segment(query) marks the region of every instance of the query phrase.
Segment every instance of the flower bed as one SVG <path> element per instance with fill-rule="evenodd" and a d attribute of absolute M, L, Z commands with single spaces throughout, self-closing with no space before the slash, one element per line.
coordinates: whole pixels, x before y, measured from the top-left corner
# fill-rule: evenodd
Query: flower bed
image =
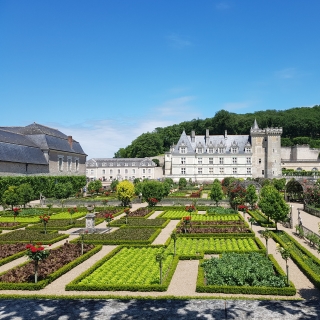
<path fill-rule="evenodd" d="M 173 255 L 167 254 L 163 262 L 162 272 L 164 280 L 162 285 L 159 284 L 160 278 L 159 264 L 156 260 L 156 255 L 161 252 L 162 248 L 158 247 L 121 247 L 116 249 L 104 258 L 98 262 L 92 267 L 66 286 L 66 290 L 78 290 L 82 291 L 95 290 L 116 290 L 139 291 L 163 291 L 167 290 L 169 284 L 178 261 L 178 258 L 173 259 Z"/>
<path fill-rule="evenodd" d="M 196 220 L 192 221 L 193 226 L 245 226 L 247 225 L 245 221 L 243 220 L 226 220 L 228 221 L 222 220 L 224 221 L 218 220 L 209 220 L 211 221 L 206 220 L 204 221 L 203 221 Z"/>
<path fill-rule="evenodd" d="M 148 227 L 152 227 L 163 228 L 171 221 L 167 219 L 155 219 L 135 218 L 129 218 L 127 219 L 128 223 L 127 226 L 132 227 L 130 226 Z M 122 219 L 115 220 L 110 223 L 110 226 L 114 226 L 112 227 L 126 225 L 126 219 L 124 218 L 120 218 Z"/>
<path fill-rule="evenodd" d="M 283 247 L 286 247 L 289 251 L 290 255 L 292 259 L 298 266 L 301 270 L 310 280 L 314 285 L 320 288 L 320 260 L 306 249 L 306 248 L 285 232 L 283 231 L 279 231 L 277 232 L 271 232 L 273 239 L 277 242 Z"/>
<path fill-rule="evenodd" d="M 216 254 L 226 252 L 245 252 L 256 251 L 254 252 L 264 251 L 263 245 L 259 239 L 255 238 L 231 238 L 193 237 L 178 237 L 176 241 L 176 253 L 179 257 L 179 259 L 191 259 L 189 258 L 198 259 L 203 258 L 203 254 Z M 174 253 L 174 242 L 170 239 L 168 242 L 168 251 Z"/>
<path fill-rule="evenodd" d="M 286 283 L 286 275 L 271 255 L 269 255 L 269 259 L 260 253 L 253 252 L 249 253 L 225 253 L 219 258 L 214 258 L 205 261 L 200 264 L 197 282 L 197 292 L 212 292 L 233 293 L 256 294 L 296 295 L 296 289 L 291 282 L 289 287 Z"/>
<path fill-rule="evenodd" d="M 64 219 L 69 219 L 70 221 L 71 216 L 69 212 L 68 211 L 65 211 L 51 215 L 51 220 Z M 85 216 L 88 213 L 85 211 L 77 211 L 72 214 L 72 219 L 77 219 Z"/>
<path fill-rule="evenodd" d="M 13 230 L 25 227 L 28 225 L 26 224 L 25 224 L 17 222 L 0 222 L 0 231 L 1 229 L 4 230 Z"/>
<path fill-rule="evenodd" d="M 108 214 L 112 214 L 114 217 L 119 215 L 123 213 L 123 209 L 119 208 L 107 208 L 106 210 L 102 210 L 102 211 L 96 213 L 96 219 L 103 218 L 101 219 L 105 219 L 105 215 Z"/>
<path fill-rule="evenodd" d="M 39 283 L 34 283 L 34 263 L 30 261 L 5 272 L 0 275 L 0 290 L 6 290 L 10 289 L 15 290 L 19 289 L 22 290 L 36 290 L 41 289 L 54 280 L 91 256 L 101 249 L 101 247 L 96 247 L 92 245 L 84 244 L 84 254 L 81 255 L 81 244 L 73 244 L 67 243 L 56 249 L 50 251 L 50 255 L 46 259 L 39 262 L 38 275 Z"/>
<path fill-rule="evenodd" d="M 6 243 L 14 243 L 21 242 L 25 243 L 36 242 L 41 242 L 44 244 L 51 244 L 59 241 L 69 237 L 69 236 L 64 234 L 60 234 L 56 231 L 52 231 L 46 234 L 37 230 L 32 230 L 29 229 L 25 230 L 18 230 L 7 233 L 0 235 L 0 242 L 1 244 Z"/>
<path fill-rule="evenodd" d="M 15 218 L 12 216 L 1 216 L 0 218 L 0 222 L 10 222 L 14 223 L 15 222 L 27 224 L 35 223 L 39 222 L 39 217 L 37 216 L 26 216 L 22 217 L 18 216 Z"/>
<path fill-rule="evenodd" d="M 117 230 L 113 232 L 109 233 L 101 234 L 90 234 L 86 235 L 86 243 L 97 244 L 140 244 L 140 245 L 152 243 L 157 236 L 158 236 L 162 229 L 150 228 L 146 227 L 142 228 L 132 227 L 122 227 Z M 72 240 L 73 243 L 79 240 L 79 238 Z"/>
<path fill-rule="evenodd" d="M 13 244 L 0 244 L 0 265 L 1 265 L 5 264 L 22 256 L 25 254 L 26 247 L 25 244 L 21 243 L 17 243 Z"/>
<path fill-rule="evenodd" d="M 143 207 L 145 208 L 140 208 L 134 211 L 130 211 L 130 214 L 129 212 L 128 217 L 149 217 L 154 211 L 154 209 L 149 209 L 151 208 Z"/>

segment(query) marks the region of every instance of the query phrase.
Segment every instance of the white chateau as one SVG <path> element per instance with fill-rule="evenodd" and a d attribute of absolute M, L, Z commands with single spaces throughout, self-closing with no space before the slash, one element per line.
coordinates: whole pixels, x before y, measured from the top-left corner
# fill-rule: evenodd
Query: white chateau
<path fill-rule="evenodd" d="M 191 132 L 191 136 L 187 136 L 185 132 L 183 132 L 177 144 L 171 147 L 170 151 L 165 154 L 165 177 L 169 177 L 176 181 L 183 177 L 189 180 L 200 182 L 217 179 L 221 180 L 225 177 L 230 176 L 237 178 L 254 178 L 258 177 L 275 178 L 281 177 L 282 173 L 281 168 L 281 140 L 282 128 L 270 128 L 260 129 L 255 121 L 250 131 L 250 135 L 228 135 L 226 130 L 224 135 L 210 135 L 207 128 L 206 135 L 196 136 L 194 131 Z"/>

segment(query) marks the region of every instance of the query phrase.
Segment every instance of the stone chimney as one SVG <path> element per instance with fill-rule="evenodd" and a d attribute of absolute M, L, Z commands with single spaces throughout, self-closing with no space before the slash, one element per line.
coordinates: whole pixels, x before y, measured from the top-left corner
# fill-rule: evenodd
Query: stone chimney
<path fill-rule="evenodd" d="M 72 136 L 68 136 L 68 142 L 71 148 L 72 148 L 73 141 Z"/>
<path fill-rule="evenodd" d="M 210 137 L 209 134 L 209 129 L 206 129 L 206 134 L 205 138 L 206 144 L 208 142 Z"/>
<path fill-rule="evenodd" d="M 191 142 L 195 142 L 195 132 L 193 129 L 191 132 Z"/>
<path fill-rule="evenodd" d="M 224 138 L 227 139 L 228 135 L 227 137 L 227 130 L 225 130 L 225 134 Z"/>

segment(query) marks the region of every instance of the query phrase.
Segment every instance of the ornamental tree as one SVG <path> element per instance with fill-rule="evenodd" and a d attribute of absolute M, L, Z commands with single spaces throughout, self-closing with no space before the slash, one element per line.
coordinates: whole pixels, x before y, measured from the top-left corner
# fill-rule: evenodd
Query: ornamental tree
<path fill-rule="evenodd" d="M 44 225 L 44 232 L 46 235 L 47 231 L 47 224 L 50 219 L 50 216 L 48 214 L 44 214 L 40 216 L 39 215 L 40 223 L 41 221 Z"/>
<path fill-rule="evenodd" d="M 220 181 L 217 179 L 215 179 L 212 185 L 210 193 L 210 199 L 214 201 L 216 204 L 217 207 L 220 200 L 221 201 L 223 199 L 224 195 Z"/>
<path fill-rule="evenodd" d="M 17 189 L 17 193 L 21 204 L 23 204 L 24 208 L 27 203 L 35 199 L 33 189 L 29 183 L 22 183 Z"/>
<path fill-rule="evenodd" d="M 261 189 L 260 198 L 258 205 L 264 214 L 269 218 L 274 219 L 276 226 L 277 231 L 277 223 L 285 219 L 289 213 L 290 209 L 289 207 L 283 198 L 283 196 L 278 192 L 276 188 L 271 185 L 266 185 Z"/>
<path fill-rule="evenodd" d="M 101 192 L 103 192 L 104 188 L 103 190 L 102 182 L 100 180 L 96 180 L 94 181 L 89 182 L 88 186 L 88 190 L 89 192 L 94 191 L 94 193 L 99 193 L 101 189 Z"/>
<path fill-rule="evenodd" d="M 250 184 L 247 188 L 246 190 L 245 201 L 250 204 L 251 209 L 253 209 L 258 199 L 258 197 L 256 191 L 256 187 L 252 184 Z"/>
<path fill-rule="evenodd" d="M 187 180 L 186 179 L 182 177 L 183 178 L 180 178 L 178 183 L 179 187 L 179 189 L 185 188 L 187 185 Z"/>
<path fill-rule="evenodd" d="M 3 193 L 2 200 L 5 204 L 10 205 L 13 211 L 13 206 L 17 205 L 20 203 L 19 196 L 17 192 L 18 187 L 14 186 L 9 186 L 7 190 Z"/>
<path fill-rule="evenodd" d="M 134 184 L 129 181 L 125 180 L 120 182 L 119 182 L 117 186 L 117 196 L 118 200 L 120 200 L 122 204 L 122 206 L 128 206 L 133 198 L 135 193 Z"/>
<path fill-rule="evenodd" d="M 73 224 L 73 222 L 72 217 L 75 212 L 78 212 L 77 207 L 72 207 L 74 208 L 69 208 L 68 211 L 70 215 L 70 223 Z"/>
<path fill-rule="evenodd" d="M 114 192 L 117 190 L 117 186 L 119 183 L 119 181 L 117 180 L 113 180 L 110 185 L 111 190 Z"/>
<path fill-rule="evenodd" d="M 159 202 L 163 199 L 164 195 L 164 188 L 163 183 L 162 183 L 158 181 L 144 181 L 142 184 L 142 195 L 143 201 L 146 201 L 150 207 L 154 206 L 155 204 L 153 199 L 155 199 Z"/>
<path fill-rule="evenodd" d="M 28 244 L 26 247 L 27 251 L 26 254 L 28 257 L 30 259 L 34 261 L 35 283 L 37 283 L 38 277 L 38 267 L 39 261 L 46 259 L 49 255 L 50 254 L 49 250 L 45 250 L 45 248 L 40 243 L 36 245 Z"/>

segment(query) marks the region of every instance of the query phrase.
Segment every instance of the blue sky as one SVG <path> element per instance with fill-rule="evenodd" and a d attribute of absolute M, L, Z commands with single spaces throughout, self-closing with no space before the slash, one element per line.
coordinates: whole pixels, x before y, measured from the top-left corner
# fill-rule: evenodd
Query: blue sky
<path fill-rule="evenodd" d="M 184 0 L 100 0 L 48 1 L 0 0 L 0 126 L 21 126 L 35 122 L 56 128 L 80 142 L 89 157 L 112 157 L 119 148 L 128 146 L 139 134 L 161 127 L 198 118 L 202 119 L 214 116 L 221 108 L 238 114 L 270 109 L 280 110 L 320 104 L 320 59 L 319 22 L 320 0 L 258 0 L 194 1 Z"/>

